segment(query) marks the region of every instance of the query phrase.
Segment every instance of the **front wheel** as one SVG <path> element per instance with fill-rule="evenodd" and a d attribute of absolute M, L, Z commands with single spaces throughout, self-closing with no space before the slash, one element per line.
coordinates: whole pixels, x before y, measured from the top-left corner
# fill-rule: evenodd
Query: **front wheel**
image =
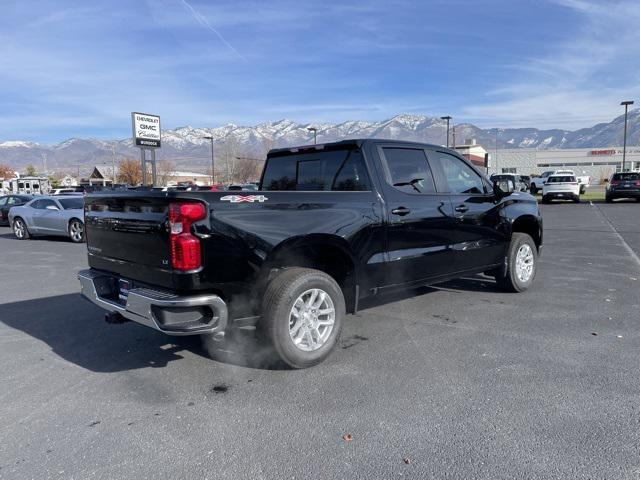
<path fill-rule="evenodd" d="M 515 232 L 512 236 L 506 259 L 506 270 L 504 274 L 500 273 L 496 274 L 496 282 L 501 289 L 511 292 L 522 292 L 528 289 L 533 282 L 537 268 L 537 248 L 531 236 L 525 233 Z"/>
<path fill-rule="evenodd" d="M 17 239 L 22 240 L 28 239 L 30 236 L 28 229 L 24 220 L 20 218 L 16 218 L 13 223 L 13 230 L 15 235 Z"/>
<path fill-rule="evenodd" d="M 293 368 L 305 368 L 318 364 L 328 357 L 339 339 L 345 315 L 345 302 L 341 288 L 332 277 L 321 271 L 313 269 L 295 267 L 283 269 L 268 285 L 264 294 L 261 320 L 258 326 L 259 333 L 273 348 L 284 363 Z"/>
<path fill-rule="evenodd" d="M 75 243 L 80 243 L 84 242 L 85 236 L 84 224 L 78 219 L 73 219 L 69 224 L 69 236 L 71 240 Z"/>

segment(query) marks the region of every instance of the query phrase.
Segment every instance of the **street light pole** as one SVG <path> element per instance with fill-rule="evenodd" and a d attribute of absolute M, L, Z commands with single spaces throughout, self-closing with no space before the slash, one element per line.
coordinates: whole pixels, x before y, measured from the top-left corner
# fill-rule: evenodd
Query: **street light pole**
<path fill-rule="evenodd" d="M 626 171 L 625 170 L 626 162 L 626 150 L 627 128 L 628 106 L 634 104 L 634 101 L 624 101 L 620 103 L 625 107 L 625 109 L 624 130 L 623 151 L 622 172 Z"/>
<path fill-rule="evenodd" d="M 317 143 L 317 128 L 315 127 L 308 127 L 307 129 L 308 131 L 312 131 L 314 136 L 314 145 L 318 144 Z"/>
<path fill-rule="evenodd" d="M 449 146 L 449 128 L 450 120 L 453 118 L 450 116 L 442 116 L 441 119 L 446 120 L 447 124 L 446 143 L 447 149 Z"/>
<path fill-rule="evenodd" d="M 204 136 L 203 138 L 211 141 L 211 162 L 212 174 L 211 176 L 212 180 L 211 184 L 213 185 L 215 184 L 214 169 L 215 165 L 214 160 L 214 140 L 213 136 Z"/>

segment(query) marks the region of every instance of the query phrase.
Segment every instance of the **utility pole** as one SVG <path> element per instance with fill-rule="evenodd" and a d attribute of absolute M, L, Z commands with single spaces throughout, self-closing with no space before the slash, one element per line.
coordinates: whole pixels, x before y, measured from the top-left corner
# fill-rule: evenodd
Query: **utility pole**
<path fill-rule="evenodd" d="M 115 158 L 115 144 L 112 144 L 112 186 L 113 188 L 116 183 L 116 177 Z"/>
<path fill-rule="evenodd" d="M 455 123 L 452 127 L 453 144 L 452 147 L 454 150 L 456 146 L 456 136 Z"/>
<path fill-rule="evenodd" d="M 43 168 L 44 176 L 47 176 L 47 155 L 46 153 L 42 153 L 41 156 L 43 160 Z"/>
<path fill-rule="evenodd" d="M 496 173 L 500 173 L 498 169 L 498 128 L 496 128 L 495 137 L 495 163 Z"/>
<path fill-rule="evenodd" d="M 211 136 L 204 136 L 203 138 L 211 141 L 211 168 L 212 168 L 211 172 L 212 182 L 211 184 L 213 185 L 215 184 L 214 167 L 215 169 L 214 156 L 214 140 L 213 135 L 209 135 Z"/>
<path fill-rule="evenodd" d="M 446 120 L 447 124 L 446 133 L 446 143 L 447 149 L 449 146 L 449 129 L 450 121 L 452 118 L 451 116 L 447 115 L 448 116 L 444 116 L 440 117 L 441 119 Z"/>
<path fill-rule="evenodd" d="M 627 128 L 628 106 L 634 104 L 634 101 L 624 101 L 620 103 L 625 107 L 624 130 L 623 151 L 622 172 L 626 171 L 625 170 L 626 164 L 626 150 Z"/>
<path fill-rule="evenodd" d="M 314 136 L 314 145 L 318 144 L 317 143 L 317 128 L 315 127 L 308 127 L 307 129 L 308 131 L 312 131 Z"/>

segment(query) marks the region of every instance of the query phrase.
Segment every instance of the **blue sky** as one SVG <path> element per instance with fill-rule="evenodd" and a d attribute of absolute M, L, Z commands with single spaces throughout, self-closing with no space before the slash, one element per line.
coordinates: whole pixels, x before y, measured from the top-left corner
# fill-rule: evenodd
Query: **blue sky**
<path fill-rule="evenodd" d="M 521 126 L 578 128 L 609 120 L 621 113 L 620 99 L 640 99 L 640 7 L 638 0 L 602 2 L 583 0 L 515 0 L 335 1 L 153 0 L 53 1 L 3 0 L 0 9 L 0 141 L 16 139 L 55 142 L 71 137 L 123 138 L 130 134 L 130 111 L 160 113 L 164 129 L 188 125 L 209 127 L 230 123 L 249 125 L 286 118 L 302 122 L 339 122 L 347 120 L 380 120 L 398 113 L 454 116 L 456 122 L 471 122 L 484 127 L 514 127 Z"/>

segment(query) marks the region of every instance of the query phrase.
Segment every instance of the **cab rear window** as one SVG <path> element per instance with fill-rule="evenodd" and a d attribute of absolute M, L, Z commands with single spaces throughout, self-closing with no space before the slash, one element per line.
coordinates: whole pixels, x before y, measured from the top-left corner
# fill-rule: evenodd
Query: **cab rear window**
<path fill-rule="evenodd" d="M 336 150 L 334 151 L 312 151 L 312 152 L 270 157 L 267 161 L 262 182 L 262 190 L 276 191 L 281 190 L 314 191 L 367 191 L 371 189 L 370 181 L 361 152 L 357 150 Z"/>

